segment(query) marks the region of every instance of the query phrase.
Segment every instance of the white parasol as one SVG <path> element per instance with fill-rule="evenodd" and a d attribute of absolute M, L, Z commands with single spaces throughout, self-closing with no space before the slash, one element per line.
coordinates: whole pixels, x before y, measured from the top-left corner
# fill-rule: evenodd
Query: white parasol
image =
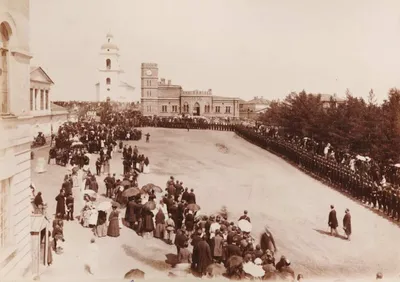
<path fill-rule="evenodd" d="M 97 193 L 95 191 L 88 189 L 83 191 L 84 193 L 85 194 L 93 197 L 97 196 Z"/>
<path fill-rule="evenodd" d="M 238 227 L 244 232 L 251 232 L 252 228 L 252 224 L 248 221 L 244 219 L 241 219 L 243 220 L 238 221 Z"/>
<path fill-rule="evenodd" d="M 97 207 L 97 210 L 101 211 L 105 211 L 110 210 L 112 206 L 111 202 L 107 201 L 103 201 L 105 202 L 101 202 Z"/>
<path fill-rule="evenodd" d="M 255 264 L 251 262 L 249 263 L 244 263 L 243 266 L 243 270 L 247 273 L 251 275 L 255 278 L 262 277 L 265 275 L 265 271 L 263 269 L 260 265 L 255 265 Z"/>

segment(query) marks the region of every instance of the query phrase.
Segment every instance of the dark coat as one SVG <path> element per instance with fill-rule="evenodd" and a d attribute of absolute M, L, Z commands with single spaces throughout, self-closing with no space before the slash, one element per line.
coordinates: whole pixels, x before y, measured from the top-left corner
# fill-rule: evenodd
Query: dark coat
<path fill-rule="evenodd" d="M 205 273 L 208 266 L 213 262 L 211 254 L 211 250 L 209 245 L 205 240 L 201 240 L 197 245 L 197 254 L 198 258 L 197 265 L 199 274 L 200 273 Z"/>
<path fill-rule="evenodd" d="M 276 251 L 273 249 L 276 249 L 276 245 L 273 237 L 271 233 L 269 232 L 264 232 L 261 237 L 260 244 L 261 248 L 264 252 L 268 249 L 273 252 Z"/>
<path fill-rule="evenodd" d="M 196 198 L 194 193 L 190 192 L 187 197 L 187 200 L 188 204 L 196 204 Z"/>
<path fill-rule="evenodd" d="M 189 231 L 193 231 L 194 225 L 194 218 L 193 214 L 189 214 L 189 212 L 186 216 L 185 221 L 186 230 Z"/>
<path fill-rule="evenodd" d="M 55 199 L 57 201 L 56 210 L 56 215 L 59 214 L 64 215 L 65 213 L 65 197 L 63 195 L 59 194 Z"/>
<path fill-rule="evenodd" d="M 351 221 L 351 217 L 350 213 L 346 213 L 343 219 L 343 227 L 345 231 L 346 235 L 350 235 L 352 232 Z"/>
<path fill-rule="evenodd" d="M 233 244 L 229 244 L 226 249 L 227 255 L 226 259 L 227 259 L 232 256 L 237 255 L 235 256 L 240 256 L 240 257 L 242 256 L 242 252 L 239 247 Z"/>
<path fill-rule="evenodd" d="M 154 230 L 154 224 L 153 217 L 154 217 L 153 213 L 149 210 L 145 209 L 143 213 L 143 231 L 146 232 L 153 232 Z"/>
<path fill-rule="evenodd" d="M 175 237 L 175 240 L 174 244 L 179 247 L 182 248 L 184 247 L 186 241 L 187 243 L 188 239 L 183 233 L 179 232 L 178 232 Z"/>
<path fill-rule="evenodd" d="M 135 208 L 136 204 L 134 200 L 132 200 L 128 203 L 125 214 L 125 219 L 126 221 L 131 223 L 135 222 Z"/>
<path fill-rule="evenodd" d="M 334 228 L 334 229 L 338 227 L 338 222 L 336 214 L 336 212 L 333 208 L 329 213 L 328 222 L 329 227 Z"/>

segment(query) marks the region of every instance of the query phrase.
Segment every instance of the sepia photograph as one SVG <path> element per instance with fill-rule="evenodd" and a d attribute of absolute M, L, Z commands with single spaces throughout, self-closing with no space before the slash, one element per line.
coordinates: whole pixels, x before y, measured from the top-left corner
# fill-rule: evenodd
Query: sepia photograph
<path fill-rule="evenodd" d="M 400 1 L 345 0 L 54 0 L 0 0 L 0 281 L 229 281 L 280 281 L 303 282 L 400 281 Z"/>

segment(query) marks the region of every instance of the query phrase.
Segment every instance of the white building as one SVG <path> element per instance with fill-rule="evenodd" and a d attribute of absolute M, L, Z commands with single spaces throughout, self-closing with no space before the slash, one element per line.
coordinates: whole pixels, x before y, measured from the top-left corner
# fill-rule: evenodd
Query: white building
<path fill-rule="evenodd" d="M 45 136 L 50 136 L 52 132 L 57 132 L 60 125 L 68 121 L 68 111 L 61 107 L 52 103 L 52 95 L 51 88 L 54 83 L 47 73 L 40 67 L 31 66 L 30 71 L 30 112 L 33 117 L 31 129 L 31 138 L 36 137 L 39 132 L 43 132 Z"/>
<path fill-rule="evenodd" d="M 20 275 L 29 269 L 31 258 L 31 243 L 30 236 L 31 220 L 30 216 L 32 209 L 30 196 L 31 172 L 30 153 L 31 137 L 29 124 L 31 121 L 29 100 L 30 78 L 29 17 L 29 0 L 20 0 L 16 1 L 0 0 L 0 118 L 0 258 L 0 277 L 3 278 L 18 271 Z"/>
<path fill-rule="evenodd" d="M 135 97 L 135 87 L 121 80 L 123 72 L 119 64 L 119 48 L 113 41 L 113 35 L 109 33 L 106 37 L 106 42 L 101 46 L 100 59 L 100 65 L 98 69 L 99 81 L 95 86 L 97 101 L 105 101 L 109 98 L 111 101 L 122 102 L 136 102 L 140 101 L 140 96 Z"/>

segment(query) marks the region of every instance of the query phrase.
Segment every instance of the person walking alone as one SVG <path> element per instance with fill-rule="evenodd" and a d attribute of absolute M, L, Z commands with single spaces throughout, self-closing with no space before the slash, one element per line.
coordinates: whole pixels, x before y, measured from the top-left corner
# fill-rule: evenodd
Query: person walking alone
<path fill-rule="evenodd" d="M 328 220 L 328 225 L 330 228 L 330 232 L 331 236 L 335 235 L 336 237 L 338 234 L 337 228 L 338 226 L 338 222 L 337 218 L 336 211 L 333 205 L 330 206 L 331 210 L 329 213 Z"/>

